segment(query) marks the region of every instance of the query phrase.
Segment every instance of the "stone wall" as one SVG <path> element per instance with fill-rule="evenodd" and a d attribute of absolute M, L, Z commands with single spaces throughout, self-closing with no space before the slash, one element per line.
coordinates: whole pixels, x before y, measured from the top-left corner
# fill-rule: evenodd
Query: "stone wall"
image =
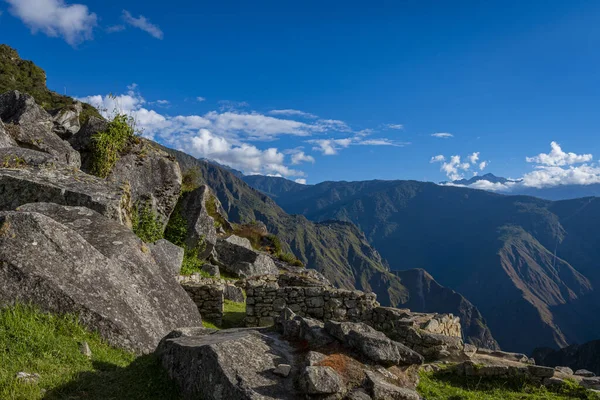
<path fill-rule="evenodd" d="M 300 316 L 306 316 L 321 320 L 352 321 L 356 322 L 368 320 L 372 318 L 373 309 L 379 306 L 375 294 L 356 291 L 337 289 L 325 286 L 280 286 L 281 280 L 272 275 L 271 277 L 262 277 L 258 280 L 247 280 L 246 285 L 246 326 L 267 326 L 272 325 L 283 309 L 287 307 Z"/>
<path fill-rule="evenodd" d="M 414 313 L 409 310 L 383 307 L 377 302 L 375 294 L 344 290 L 323 286 L 284 286 L 288 281 L 280 277 L 265 276 L 246 282 L 247 300 L 246 326 L 265 326 L 272 325 L 274 321 L 286 307 L 300 316 L 309 317 L 323 321 L 331 320 L 342 321 L 363 322 L 384 333 L 390 338 L 401 342 L 426 356 L 437 355 L 442 351 L 460 351 L 463 347 L 460 320 L 451 314 L 436 314 Z"/>
<path fill-rule="evenodd" d="M 185 291 L 187 292 L 197 306 L 202 318 L 219 326 L 222 322 L 224 308 L 224 299 L 225 285 L 221 280 L 209 278 L 203 278 L 195 275 L 190 277 L 180 277 L 180 283 Z"/>

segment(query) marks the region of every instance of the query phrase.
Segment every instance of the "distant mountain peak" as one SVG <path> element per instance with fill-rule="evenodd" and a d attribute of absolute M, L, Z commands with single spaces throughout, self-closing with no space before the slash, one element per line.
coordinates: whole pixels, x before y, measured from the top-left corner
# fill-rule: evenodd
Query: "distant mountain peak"
<path fill-rule="evenodd" d="M 483 175 L 476 175 L 468 179 L 453 180 L 451 183 L 459 185 L 463 185 L 467 186 L 475 183 L 479 181 L 487 181 L 493 183 L 499 183 L 503 184 L 509 182 L 518 182 L 518 180 L 513 180 L 502 177 L 499 177 L 491 173 L 487 173 Z M 448 183 L 446 180 L 443 184 Z"/>

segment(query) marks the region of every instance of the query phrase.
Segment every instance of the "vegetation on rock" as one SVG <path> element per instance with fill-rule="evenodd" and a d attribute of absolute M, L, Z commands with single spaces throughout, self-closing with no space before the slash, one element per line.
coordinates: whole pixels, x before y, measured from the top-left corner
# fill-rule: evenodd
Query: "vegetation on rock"
<path fill-rule="evenodd" d="M 135 130 L 135 124 L 132 118 L 125 114 L 117 113 L 113 119 L 108 124 L 107 129 L 92 135 L 92 158 L 91 173 L 102 178 L 106 178 L 110 173 L 117 161 L 119 156 L 136 137 Z"/>
<path fill-rule="evenodd" d="M 96 334 L 88 331 L 78 322 L 78 318 L 71 314 L 59 316 L 42 312 L 31 306 L 18 305 L 0 309 L 0 399 L 90 399 L 94 400 L 109 399 L 180 399 L 177 387 L 169 380 L 158 361 L 153 355 L 138 357 L 135 354 L 111 347 Z M 29 383 L 19 380 L 16 376 L 20 372 L 39 375 L 39 380 Z M 83 341 L 88 344 L 93 355 L 89 358 L 80 352 L 80 345 Z"/>
<path fill-rule="evenodd" d="M 134 233 L 142 240 L 147 243 L 152 243 L 163 238 L 163 230 L 161 221 L 153 210 L 150 200 L 145 202 L 139 203 L 134 207 L 132 215 L 132 225 Z"/>

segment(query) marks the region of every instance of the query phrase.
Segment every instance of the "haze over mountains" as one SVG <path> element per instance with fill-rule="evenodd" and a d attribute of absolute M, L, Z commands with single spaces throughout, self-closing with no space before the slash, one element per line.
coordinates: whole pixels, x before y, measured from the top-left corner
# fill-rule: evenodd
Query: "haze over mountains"
<path fill-rule="evenodd" d="M 502 348 L 517 351 L 530 351 L 539 346 L 562 347 L 568 344 L 596 339 L 600 333 L 599 285 L 600 277 L 597 223 L 600 217 L 600 198 L 587 198 L 554 202 L 528 196 L 507 196 L 478 190 L 413 181 L 326 182 L 311 186 L 292 184 L 279 178 L 248 176 L 243 179 L 254 187 L 272 196 L 283 209 L 292 214 L 302 214 L 314 221 L 334 219 L 353 222 L 365 233 L 368 240 L 394 271 L 421 267 L 433 275 L 439 283 L 462 294 L 480 310 Z M 527 331 L 529 335 L 520 335 L 519 331 Z"/>

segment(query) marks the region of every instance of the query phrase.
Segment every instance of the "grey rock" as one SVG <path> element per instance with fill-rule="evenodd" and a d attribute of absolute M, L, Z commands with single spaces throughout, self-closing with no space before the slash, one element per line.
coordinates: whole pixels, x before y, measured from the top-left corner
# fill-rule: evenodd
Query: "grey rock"
<path fill-rule="evenodd" d="M 149 206 L 164 228 L 179 199 L 181 189 L 182 177 L 179 165 L 165 152 L 144 139 L 139 139 L 139 142 L 130 148 L 127 153 L 119 158 L 107 179 L 121 185 L 128 185 L 131 195 L 133 204 L 140 208 Z"/>
<path fill-rule="evenodd" d="M 306 354 L 305 363 L 309 366 L 313 366 L 317 365 L 323 361 L 326 357 L 324 354 L 314 351 L 310 351 Z"/>
<path fill-rule="evenodd" d="M 477 347 L 471 344 L 464 344 L 463 352 L 468 358 L 472 357 L 476 354 L 477 350 Z"/>
<path fill-rule="evenodd" d="M 346 398 L 344 399 L 351 400 L 371 400 L 372 398 L 364 389 L 360 388 L 354 390 L 347 394 Z"/>
<path fill-rule="evenodd" d="M 279 364 L 273 371 L 274 374 L 280 376 L 284 377 L 288 377 L 291 371 L 291 366 L 288 364 Z"/>
<path fill-rule="evenodd" d="M 229 237 L 225 239 L 228 243 L 235 244 L 235 245 L 243 247 L 249 250 L 253 250 L 253 248 L 249 239 L 240 237 L 236 235 L 230 235 Z"/>
<path fill-rule="evenodd" d="M 207 273 L 211 276 L 213 277 L 220 278 L 220 270 L 218 266 L 212 264 L 206 263 L 202 266 L 201 270 Z"/>
<path fill-rule="evenodd" d="M 331 367 L 325 366 L 307 366 L 300 377 L 299 384 L 303 392 L 310 395 L 329 394 L 341 393 L 345 391 L 345 387 L 341 378 Z"/>
<path fill-rule="evenodd" d="M 92 116 L 91 116 L 76 134 L 75 134 L 68 140 L 71 146 L 81 154 L 81 169 L 86 172 L 90 173 L 92 164 L 91 152 L 92 146 L 92 136 L 98 132 L 105 131 L 108 127 L 108 121 Z"/>
<path fill-rule="evenodd" d="M 63 139 L 68 139 L 78 132 L 81 128 L 79 118 L 82 111 L 82 106 L 80 102 L 77 102 L 73 104 L 54 111 L 51 113 L 53 122 L 53 132 Z"/>
<path fill-rule="evenodd" d="M 562 366 L 556 366 L 555 369 L 556 371 L 564 374 L 573 375 L 574 373 L 572 369 L 568 367 Z"/>
<path fill-rule="evenodd" d="M 595 377 L 595 374 L 592 372 L 588 370 L 584 369 L 579 369 L 573 374 L 575 375 L 585 377 Z"/>
<path fill-rule="evenodd" d="M 516 353 L 493 350 L 482 348 L 477 348 L 477 354 L 487 355 L 498 358 L 507 359 L 505 360 L 520 362 L 530 364 L 532 363 L 532 360 L 524 354 L 520 353 Z"/>
<path fill-rule="evenodd" d="M 230 329 L 199 336 L 183 336 L 162 340 L 156 353 L 167 373 L 180 386 L 184 399 L 224 400 L 253 399 L 259 400 L 282 399 L 299 399 L 300 395 L 293 386 L 294 378 L 282 379 L 271 372 L 280 364 L 294 365 L 294 350 L 287 341 L 283 340 L 275 333 L 264 330 L 242 329 Z"/>
<path fill-rule="evenodd" d="M 9 147 L 13 147 L 18 146 L 16 142 L 6 129 L 4 125 L 0 119 L 0 148 Z"/>
<path fill-rule="evenodd" d="M 218 238 L 216 245 L 216 255 L 215 260 L 221 269 L 242 278 L 264 275 L 277 275 L 279 271 L 272 259 L 266 254 L 249 249 L 243 246 L 238 245 L 227 240 Z"/>
<path fill-rule="evenodd" d="M 127 228 L 89 209 L 45 203 L 23 205 L 18 212 L 0 212 L 0 304 L 25 303 L 31 302 L 48 311 L 62 313 L 70 312 L 79 314 L 83 324 L 96 331 L 113 345 L 141 352 L 152 352 L 163 336 L 178 326 L 201 325 L 201 319 L 196 306 L 174 278 L 171 271 L 156 264 L 147 247 Z"/>
<path fill-rule="evenodd" d="M 335 340 L 324 328 L 324 324 L 317 320 L 305 317 L 297 316 L 293 319 L 299 322 L 299 338 L 308 342 L 311 347 L 319 347 L 328 345 L 334 342 Z"/>
<path fill-rule="evenodd" d="M 51 116 L 35 102 L 34 98 L 29 95 L 21 93 L 17 91 L 11 91 L 0 95 L 0 119 L 6 124 L 13 124 L 10 128 L 10 134 L 20 147 L 25 147 L 54 155 L 62 163 L 72 167 L 79 168 L 81 164 L 80 154 L 71 147 L 69 143 L 63 140 L 52 131 L 53 123 Z"/>
<path fill-rule="evenodd" d="M 243 303 L 245 300 L 244 293 L 242 289 L 242 288 L 236 286 L 231 284 L 225 284 L 224 289 L 224 298 L 231 301 L 239 303 Z"/>
<path fill-rule="evenodd" d="M 527 367 L 530 375 L 535 377 L 544 378 L 549 378 L 554 376 L 554 368 L 547 367 L 534 365 L 528 365 Z"/>
<path fill-rule="evenodd" d="M 383 377 L 376 374 L 370 371 L 365 371 L 367 376 L 366 383 L 366 387 L 374 400 L 419 400 L 421 399 L 418 393 L 413 390 L 405 388 L 401 388 L 385 381 Z"/>
<path fill-rule="evenodd" d="M 198 257 L 202 259 L 207 258 L 213 251 L 217 242 L 217 234 L 213 217 L 209 215 L 207 208 L 207 202 L 212 201 L 219 202 L 207 186 L 203 185 L 194 190 L 183 195 L 177 207 L 182 217 L 187 221 L 187 230 L 186 247 L 199 249 Z"/>
<path fill-rule="evenodd" d="M 161 239 L 156 242 L 148 245 L 155 262 L 164 268 L 171 271 L 175 275 L 179 275 L 184 257 L 184 249 L 164 239 Z"/>
<path fill-rule="evenodd" d="M 96 177 L 81 172 L 66 168 L 56 169 L 38 168 L 25 168 L 21 169 L 0 169 L 0 210 L 13 210 L 24 204 L 35 202 L 49 202 L 66 205 L 87 207 L 127 226 L 131 226 L 131 205 L 130 198 L 127 192 L 121 188 Z"/>
<path fill-rule="evenodd" d="M 35 168 L 53 168 L 58 167 L 60 163 L 56 156 L 47 153 L 20 147 L 4 147 L 0 149 L 0 168 L 18 169 L 34 167 Z"/>
<path fill-rule="evenodd" d="M 580 385 L 587 389 L 596 390 L 600 390 L 600 377 L 585 377 L 581 380 Z"/>
<path fill-rule="evenodd" d="M 398 365 L 403 365 L 422 364 L 424 360 L 423 356 L 413 350 L 402 344 L 391 340 L 384 334 L 363 323 L 341 322 L 327 321 L 325 325 L 326 331 L 349 347 L 358 351 L 364 356 L 372 361 L 385 366 Z"/>
<path fill-rule="evenodd" d="M 565 380 L 562 379 L 557 377 L 548 377 L 550 378 L 546 378 L 542 381 L 543 385 L 548 387 L 555 386 L 561 386 L 565 384 L 566 383 Z"/>
<path fill-rule="evenodd" d="M 22 382 L 30 384 L 33 383 L 37 383 L 41 378 L 40 374 L 35 373 L 19 372 L 16 375 L 16 379 Z"/>
<path fill-rule="evenodd" d="M 80 343 L 79 346 L 80 353 L 88 358 L 91 358 L 92 356 L 92 352 L 90 348 L 88 343 L 84 341 L 85 342 Z"/>

